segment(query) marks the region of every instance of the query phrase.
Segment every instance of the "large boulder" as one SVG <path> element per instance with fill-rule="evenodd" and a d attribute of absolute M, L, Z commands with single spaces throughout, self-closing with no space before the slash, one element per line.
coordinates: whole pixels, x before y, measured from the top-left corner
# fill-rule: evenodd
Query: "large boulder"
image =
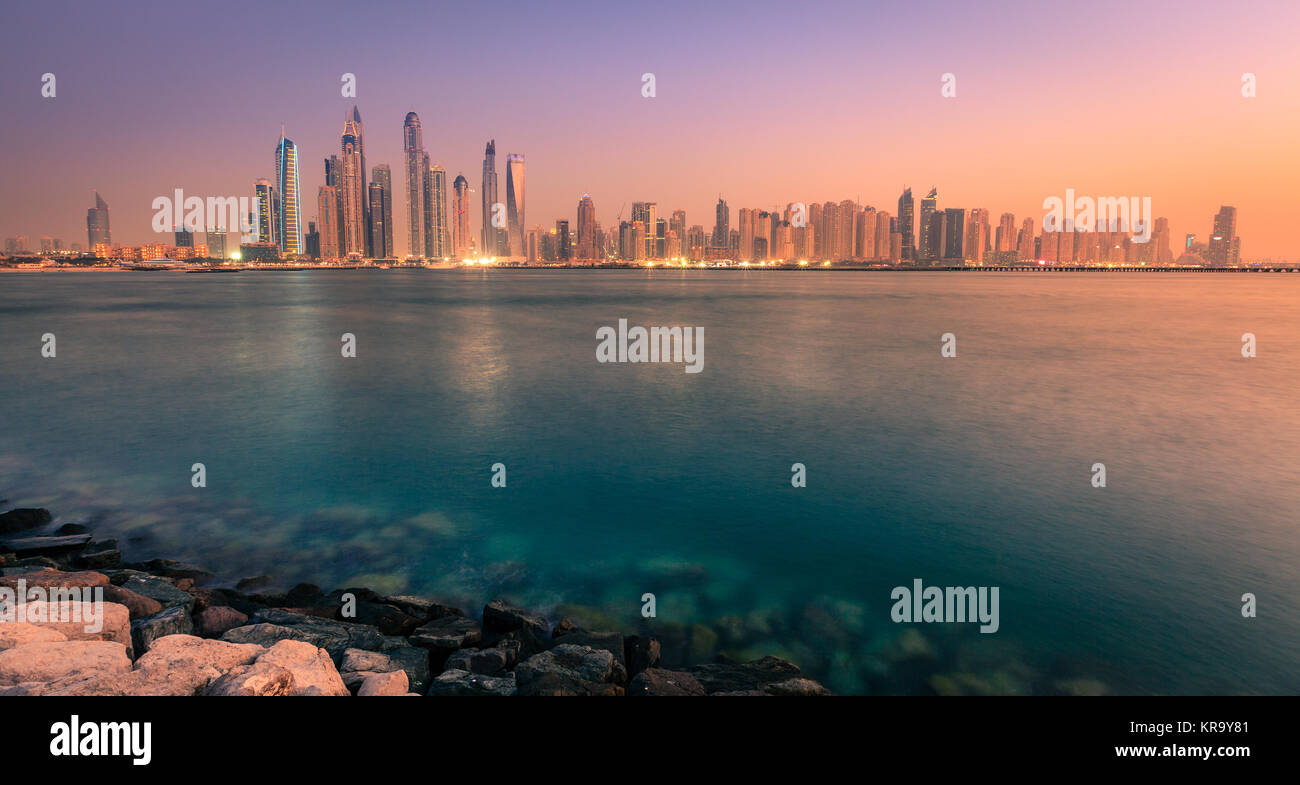
<path fill-rule="evenodd" d="M 133 575 L 120 585 L 125 589 L 158 601 L 163 607 L 167 607 L 176 605 L 183 606 L 187 612 L 192 612 L 195 601 L 194 597 L 178 588 L 172 582 L 160 577 L 149 575 Z"/>
<path fill-rule="evenodd" d="M 588 647 L 609 652 L 615 661 L 615 681 L 621 684 L 627 681 L 627 670 L 625 658 L 625 641 L 621 633 L 613 632 L 593 632 L 578 628 L 566 632 L 560 640 L 563 644 Z"/>
<path fill-rule="evenodd" d="M 68 572 L 42 570 L 25 573 L 21 573 L 0 577 L 0 585 L 17 591 L 21 585 L 29 590 L 35 588 L 49 590 L 55 588 L 90 588 L 98 586 L 107 586 L 109 582 L 108 576 L 99 572 L 90 571 Z"/>
<path fill-rule="evenodd" d="M 81 548 L 88 544 L 93 536 L 89 534 L 60 536 L 36 536 L 8 539 L 0 542 L 0 550 L 12 551 L 22 556 L 49 556 L 67 553 Z"/>
<path fill-rule="evenodd" d="M 210 638 L 220 638 L 226 631 L 245 625 L 248 620 L 248 616 L 232 607 L 226 606 L 208 606 L 195 616 L 195 620 L 197 632 L 201 637 Z"/>
<path fill-rule="evenodd" d="M 256 664 L 236 667 L 207 686 L 203 694 L 207 696 L 282 696 L 294 694 L 295 680 L 293 672 L 282 666 L 270 663 L 254 663 Z"/>
<path fill-rule="evenodd" d="M 208 640 L 189 635 L 173 635 L 154 640 L 149 651 L 139 658 L 130 673 L 102 675 L 80 680 L 65 679 L 48 687 L 44 695 L 164 695 L 183 696 L 201 694 L 209 684 L 237 667 L 251 664 L 265 651 L 264 647 Z"/>
<path fill-rule="evenodd" d="M 701 684 L 708 693 L 729 693 L 749 691 L 763 691 L 766 686 L 803 676 L 797 666 L 781 658 L 770 655 L 748 663 L 719 663 L 690 666 L 685 669 Z"/>
<path fill-rule="evenodd" d="M 493 677 L 461 670 L 447 670 L 434 679 L 429 691 L 428 696 L 499 696 L 508 697 L 517 694 L 516 674 L 506 673 L 499 677 Z"/>
<path fill-rule="evenodd" d="M 407 676 L 404 671 L 399 670 L 381 673 L 372 673 L 364 679 L 357 693 L 358 696 L 403 696 L 407 694 L 409 685 Z"/>
<path fill-rule="evenodd" d="M 131 633 L 129 612 L 125 606 L 109 602 L 96 603 L 71 600 L 56 602 L 39 600 L 27 602 L 24 607 L 25 622 L 59 631 L 69 640 L 102 640 L 120 643 L 130 651 L 133 644 Z"/>
<path fill-rule="evenodd" d="M 126 606 L 132 620 L 145 618 L 153 615 L 162 610 L 162 604 L 156 600 L 110 583 L 103 587 L 104 600 Z"/>
<path fill-rule="evenodd" d="M 628 696 L 703 696 L 707 694 L 703 686 L 689 672 L 650 668 L 634 676 L 629 684 L 627 691 Z"/>
<path fill-rule="evenodd" d="M 50 522 L 52 518 L 50 512 L 43 508 L 17 508 L 0 514 L 0 534 L 8 535 L 43 525 Z"/>
<path fill-rule="evenodd" d="M 274 645 L 258 658 L 257 665 L 276 665 L 293 674 L 293 685 L 289 694 L 312 696 L 350 696 L 329 653 L 323 649 L 303 641 L 283 640 Z"/>
<path fill-rule="evenodd" d="M 476 644 L 482 639 L 482 630 L 477 622 L 467 618 L 458 616 L 446 616 L 427 623 L 413 632 L 410 637 L 411 643 L 427 648 L 447 652 Z"/>
<path fill-rule="evenodd" d="M 617 683 L 622 672 L 621 667 L 610 652 L 603 649 L 560 643 L 550 650 L 532 656 L 520 663 L 516 669 L 520 695 L 622 695 L 624 690 Z"/>
<path fill-rule="evenodd" d="M 123 645 L 115 642 L 96 640 L 67 640 L 62 641 L 33 642 L 22 646 L 0 651 L 0 686 L 12 686 L 29 682 L 47 683 L 65 679 L 72 679 L 109 674 L 128 673 L 131 669 L 131 662 Z"/>
<path fill-rule="evenodd" d="M 30 643 L 66 641 L 68 637 L 52 627 L 22 622 L 2 622 L 0 626 L 0 651 L 26 645 Z"/>
<path fill-rule="evenodd" d="M 154 641 L 165 636 L 176 635 L 191 635 L 194 631 L 190 615 L 183 606 L 176 605 L 168 607 L 151 616 L 131 622 L 131 634 L 136 657 L 148 651 Z"/>

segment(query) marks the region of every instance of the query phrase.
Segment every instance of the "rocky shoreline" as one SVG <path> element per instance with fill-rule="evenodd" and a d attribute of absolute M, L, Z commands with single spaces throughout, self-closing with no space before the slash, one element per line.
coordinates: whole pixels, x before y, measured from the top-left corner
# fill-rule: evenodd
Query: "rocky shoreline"
<path fill-rule="evenodd" d="M 270 576 L 246 578 L 231 588 L 209 586 L 214 574 L 199 566 L 165 559 L 126 563 L 115 540 L 96 541 L 87 527 L 69 523 L 46 535 L 29 534 L 53 520 L 45 509 L 27 508 L 0 513 L 0 589 L 88 589 L 103 596 L 102 629 L 89 633 L 78 622 L 30 620 L 0 621 L 0 695 L 426 695 L 431 696 L 646 695 L 830 695 L 830 691 L 788 661 L 771 655 L 742 664 L 720 656 L 716 663 L 660 668 L 660 642 L 655 637 L 585 629 L 566 618 L 554 619 L 498 599 L 491 600 L 477 616 L 424 597 L 382 594 L 361 586 L 329 590 L 302 582 L 283 593 L 271 590 Z M 75 613 L 79 600 L 54 600 L 48 604 Z"/>

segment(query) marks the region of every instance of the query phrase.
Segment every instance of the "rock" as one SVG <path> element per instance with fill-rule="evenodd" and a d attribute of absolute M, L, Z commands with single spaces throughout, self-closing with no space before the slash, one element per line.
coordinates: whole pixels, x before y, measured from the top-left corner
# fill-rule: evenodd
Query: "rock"
<path fill-rule="evenodd" d="M 507 673 L 500 677 L 493 677 L 461 670 L 449 670 L 436 677 L 427 695 L 432 696 L 514 696 L 517 692 L 516 674 Z"/>
<path fill-rule="evenodd" d="M 406 694 L 409 686 L 407 677 L 404 671 L 398 670 L 382 673 L 372 673 L 364 679 L 357 693 L 358 696 L 398 696 Z"/>
<path fill-rule="evenodd" d="M 383 635 L 409 636 L 423 623 L 423 619 L 409 614 L 391 605 L 358 600 L 355 606 L 355 617 L 351 620 L 357 623 L 375 626 Z"/>
<path fill-rule="evenodd" d="M 578 628 L 576 624 L 570 619 L 566 617 L 560 620 L 553 629 L 551 634 L 553 639 L 557 639 L 570 632 Z"/>
<path fill-rule="evenodd" d="M 251 617 L 252 624 L 232 629 L 222 635 L 222 641 L 271 645 L 280 640 L 295 640 L 307 642 L 327 650 L 333 658 L 340 659 L 347 648 L 355 648 L 373 651 L 385 651 L 406 646 L 405 641 L 382 635 L 375 627 L 321 618 L 279 609 L 262 609 Z"/>
<path fill-rule="evenodd" d="M 257 664 L 278 665 L 292 673 L 294 683 L 290 695 L 327 696 L 346 696 L 350 695 L 339 674 L 329 653 L 325 650 L 303 641 L 283 640 L 274 645 L 258 658 Z"/>
<path fill-rule="evenodd" d="M 550 650 L 532 656 L 520 663 L 515 670 L 520 695 L 622 695 L 622 688 L 615 683 L 623 671 L 611 652 L 602 649 L 561 643 Z"/>
<path fill-rule="evenodd" d="M 833 693 L 818 682 L 805 678 L 794 678 L 788 680 L 767 685 L 765 690 L 769 695 L 788 696 L 829 696 Z"/>
<path fill-rule="evenodd" d="M 545 637 L 548 626 L 545 617 L 511 605 L 501 599 L 494 599 L 485 606 L 483 614 L 483 630 L 494 633 L 504 633 L 526 628 L 530 629 L 540 636 Z"/>
<path fill-rule="evenodd" d="M 657 666 L 660 660 L 661 652 L 660 642 L 656 638 L 635 636 L 629 636 L 624 638 L 624 659 L 629 676 L 631 677 L 649 668 Z"/>
<path fill-rule="evenodd" d="M 26 622 L 56 630 L 70 640 L 99 640 L 116 642 L 127 648 L 129 653 L 133 645 L 131 634 L 129 612 L 125 606 L 109 602 L 98 603 L 67 600 L 56 603 L 39 600 L 27 602 L 24 610 Z"/>
<path fill-rule="evenodd" d="M 386 604 L 391 605 L 408 614 L 424 621 L 430 621 L 447 616 L 465 616 L 464 612 L 459 609 L 436 602 L 425 598 L 407 595 L 383 596 L 382 601 Z"/>
<path fill-rule="evenodd" d="M 628 686 L 627 694 L 631 696 L 703 696 L 707 694 L 704 688 L 694 676 L 684 671 L 676 671 L 654 668 L 650 668 L 635 675 Z"/>
<path fill-rule="evenodd" d="M 175 579 L 187 579 L 198 581 L 209 578 L 213 575 L 209 570 L 192 564 L 166 559 L 154 559 L 146 563 L 149 573 Z"/>
<path fill-rule="evenodd" d="M 92 539 L 89 533 L 79 535 L 53 536 L 36 536 L 10 539 L 0 542 L 0 550 L 6 550 L 14 552 L 20 555 L 42 555 L 46 556 L 69 552 L 85 546 Z"/>
<path fill-rule="evenodd" d="M 205 638 L 220 638 L 226 631 L 245 625 L 248 620 L 248 616 L 233 608 L 225 606 L 211 606 L 206 608 L 195 617 L 195 625 L 198 635 Z"/>
<path fill-rule="evenodd" d="M 0 651 L 0 686 L 12 686 L 27 682 L 47 683 L 70 678 L 83 678 L 105 674 L 126 673 L 131 670 L 131 662 L 123 645 L 115 642 L 96 640 L 67 640 L 61 641 L 33 642 L 23 646 Z"/>
<path fill-rule="evenodd" d="M 43 508 L 17 508 L 0 514 L 0 534 L 11 534 L 40 526 L 50 522 L 52 517 L 49 511 Z"/>
<path fill-rule="evenodd" d="M 116 548 L 95 548 L 93 543 L 86 550 L 73 556 L 71 560 L 73 565 L 85 569 L 97 569 L 118 566 L 121 562 L 121 552 Z"/>
<path fill-rule="evenodd" d="M 48 686 L 44 694 L 54 695 L 85 696 L 157 695 L 180 696 L 201 694 L 209 684 L 237 667 L 252 664 L 265 650 L 262 646 L 242 645 L 203 639 L 189 635 L 172 635 L 155 640 L 149 651 L 139 658 L 131 672 L 123 674 L 108 674 L 80 680 L 66 679 Z"/>
<path fill-rule="evenodd" d="M 170 606 L 153 615 L 131 622 L 132 642 L 137 656 L 147 652 L 155 640 L 169 635 L 190 635 L 195 631 L 189 614 L 183 606 Z"/>
<path fill-rule="evenodd" d="M 293 694 L 295 687 L 294 673 L 282 666 L 269 663 L 257 663 L 253 665 L 237 667 L 214 681 L 206 687 L 203 694 L 207 696 L 283 696 Z"/>
<path fill-rule="evenodd" d="M 616 632 L 592 632 L 580 629 L 573 629 L 565 634 L 562 639 L 563 644 L 586 647 L 607 651 L 613 656 L 615 663 L 614 681 L 621 684 L 626 683 L 627 679 L 627 670 L 625 660 L 625 642 L 623 636 Z"/>
<path fill-rule="evenodd" d="M 90 528 L 84 524 L 70 523 L 65 523 L 55 530 L 54 534 L 59 535 L 82 534 L 91 532 Z"/>
<path fill-rule="evenodd" d="M 802 673 L 797 666 L 783 659 L 773 656 L 768 656 L 748 663 L 719 663 L 691 666 L 685 669 L 698 680 L 708 693 L 733 692 L 761 690 L 767 685 L 781 682 L 800 677 Z"/>
<path fill-rule="evenodd" d="M 468 618 L 456 616 L 446 616 L 427 623 L 414 631 L 410 636 L 411 643 L 422 647 L 444 651 L 451 651 L 478 643 L 482 637 L 482 631 L 478 623 Z"/>
<path fill-rule="evenodd" d="M 305 607 L 320 603 L 323 597 L 323 593 L 320 587 L 310 583 L 298 583 L 285 594 L 285 599 L 290 607 Z"/>
<path fill-rule="evenodd" d="M 131 620 L 139 619 L 154 615 L 162 610 L 162 604 L 156 600 L 112 584 L 103 587 L 104 599 L 124 606 L 128 609 Z"/>
<path fill-rule="evenodd" d="M 407 675 L 409 689 L 422 693 L 427 689 L 431 680 L 431 673 L 428 650 L 416 647 L 404 647 L 382 652 L 374 652 L 357 649 L 347 649 L 344 653 L 339 666 L 340 673 L 349 689 L 356 687 L 371 673 L 383 673 L 401 670 Z"/>
<path fill-rule="evenodd" d="M 237 583 L 235 588 L 242 592 L 256 591 L 265 588 L 272 584 L 272 576 L 262 575 L 242 579 Z"/>
<path fill-rule="evenodd" d="M 46 684 L 42 682 L 26 682 L 10 687 L 0 687 L 0 697 L 9 696 L 19 697 L 20 696 L 32 697 L 42 695 L 46 688 Z"/>
<path fill-rule="evenodd" d="M 66 641 L 68 637 L 54 628 L 23 622 L 5 622 L 0 624 L 0 651 L 14 648 L 32 643 Z"/>
<path fill-rule="evenodd" d="M 40 571 L 8 575 L 0 578 L 0 585 L 17 590 L 21 581 L 28 589 L 35 588 L 49 589 L 54 587 L 73 588 L 89 588 L 109 585 L 109 579 L 104 573 L 90 571 L 76 572 Z"/>
<path fill-rule="evenodd" d="M 444 667 L 448 670 L 463 670 L 473 673 L 485 675 L 494 675 L 509 668 L 510 650 L 503 648 L 491 648 L 489 649 L 463 649 L 452 654 L 447 660 Z"/>
<path fill-rule="evenodd" d="M 192 612 L 195 601 L 193 596 L 179 589 L 172 583 L 164 578 L 147 575 L 134 575 L 120 585 L 125 589 L 155 600 L 165 607 L 179 605 L 185 608 L 186 612 Z"/>

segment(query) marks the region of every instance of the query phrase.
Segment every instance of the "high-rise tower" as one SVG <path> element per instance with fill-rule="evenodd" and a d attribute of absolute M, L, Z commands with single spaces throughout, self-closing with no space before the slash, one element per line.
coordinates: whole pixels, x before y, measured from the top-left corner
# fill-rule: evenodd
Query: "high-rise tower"
<path fill-rule="evenodd" d="M 913 199 L 910 187 L 906 187 L 900 196 L 898 202 L 897 231 L 901 236 L 900 252 L 902 261 L 911 261 L 915 259 L 915 254 L 913 228 Z"/>
<path fill-rule="evenodd" d="M 301 219 L 301 208 L 298 152 L 295 143 L 285 137 L 282 129 L 282 135 L 276 148 L 275 168 L 276 174 L 276 187 L 280 203 L 276 225 L 278 242 L 281 252 L 290 255 L 300 255 L 304 252 Z"/>
<path fill-rule="evenodd" d="M 508 224 L 508 255 L 512 257 L 527 257 L 527 250 L 524 243 L 525 197 L 525 163 L 524 156 L 520 154 L 509 154 L 506 160 L 507 173 L 506 182 L 507 191 L 506 201 Z"/>
<path fill-rule="evenodd" d="M 590 195 L 584 194 L 577 205 L 577 233 L 576 258 L 586 260 L 597 258 L 595 232 L 596 228 L 594 204 Z"/>
<path fill-rule="evenodd" d="M 448 233 L 447 208 L 447 183 L 446 170 L 440 165 L 435 164 L 429 167 L 428 173 L 429 181 L 429 200 L 426 207 L 429 217 L 428 225 L 429 229 L 426 241 L 427 256 L 432 259 L 442 259 L 450 256 Z"/>
<path fill-rule="evenodd" d="M 87 226 L 89 250 L 94 252 L 96 245 L 111 245 L 111 234 L 109 214 L 109 206 L 95 190 L 95 207 L 89 208 L 87 212 Z"/>
<path fill-rule="evenodd" d="M 422 138 L 422 128 L 418 115 L 413 111 L 406 115 L 403 128 L 405 163 L 407 180 L 406 200 L 408 227 L 408 256 L 420 257 L 425 255 L 425 178 L 427 174 Z"/>
<path fill-rule="evenodd" d="M 503 248 L 506 231 L 504 226 L 497 226 L 494 222 L 494 215 L 498 201 L 498 179 L 495 167 L 495 139 L 487 142 L 483 164 L 481 196 L 482 210 L 481 241 L 480 255 L 505 256 Z"/>
<path fill-rule="evenodd" d="M 343 244 L 341 255 L 345 256 L 353 254 L 364 256 L 368 254 L 367 239 L 367 197 L 364 172 L 363 137 L 358 111 L 354 108 L 353 113 L 347 117 L 341 137 L 341 149 L 339 179 L 340 201 L 342 217 L 341 231 Z"/>
<path fill-rule="evenodd" d="M 453 184 L 454 188 L 453 223 L 454 231 L 453 245 L 456 258 L 462 259 L 468 256 L 470 247 L 469 200 L 469 187 L 467 179 L 459 173 Z"/>

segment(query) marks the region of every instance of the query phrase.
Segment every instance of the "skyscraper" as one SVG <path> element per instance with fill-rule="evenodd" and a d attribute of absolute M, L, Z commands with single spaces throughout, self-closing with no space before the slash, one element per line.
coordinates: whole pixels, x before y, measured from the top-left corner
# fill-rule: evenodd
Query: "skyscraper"
<path fill-rule="evenodd" d="M 1213 227 L 1207 249 L 1206 261 L 1212 266 L 1224 266 L 1236 263 L 1234 247 L 1238 239 L 1236 235 L 1237 212 L 1234 206 L 1221 206 L 1213 221 Z"/>
<path fill-rule="evenodd" d="M 577 205 L 577 240 L 576 255 L 578 259 L 588 260 L 596 258 L 596 228 L 594 204 L 590 195 L 584 194 Z"/>
<path fill-rule="evenodd" d="M 278 245 L 278 212 L 275 186 L 268 180 L 263 178 L 256 181 L 255 186 L 257 225 L 257 243 L 274 243 Z"/>
<path fill-rule="evenodd" d="M 87 226 L 89 247 L 92 253 L 97 245 L 112 245 L 109 212 L 109 206 L 95 190 L 95 207 L 87 209 Z"/>
<path fill-rule="evenodd" d="M 275 169 L 276 173 L 276 188 L 279 196 L 280 206 L 277 224 L 278 245 L 283 254 L 298 255 L 304 253 L 302 228 L 300 223 L 301 211 L 299 176 L 298 152 L 294 142 L 285 138 L 282 129 L 282 135 L 276 149 Z"/>
<path fill-rule="evenodd" d="M 918 261 L 930 262 L 939 257 L 940 249 L 936 246 L 939 239 L 935 231 L 936 227 L 933 221 L 937 206 L 937 189 L 932 187 L 928 194 L 922 199 L 918 226 L 916 252 Z"/>
<path fill-rule="evenodd" d="M 413 111 L 406 115 L 403 129 L 405 161 L 407 180 L 408 245 L 408 256 L 421 257 L 425 254 L 424 218 L 425 214 L 425 179 L 427 170 L 424 161 L 425 157 L 422 140 L 422 128 L 418 115 Z"/>
<path fill-rule="evenodd" d="M 339 242 L 338 219 L 337 190 L 331 185 L 320 186 L 318 193 L 318 215 L 320 238 L 320 256 L 325 259 L 332 259 L 339 258 Z"/>
<path fill-rule="evenodd" d="M 353 114 L 347 117 L 341 136 L 341 147 L 339 184 L 342 219 L 342 256 L 352 255 L 365 256 L 367 252 L 367 196 L 365 184 L 362 130 L 358 113 L 354 106 Z"/>
<path fill-rule="evenodd" d="M 572 257 L 572 249 L 570 236 L 569 223 L 567 220 L 561 219 L 556 221 L 557 257 L 558 261 L 569 261 Z"/>
<path fill-rule="evenodd" d="M 729 245 L 729 207 L 720 195 L 715 210 L 715 224 L 712 236 L 712 245 L 715 247 L 725 247 Z"/>
<path fill-rule="evenodd" d="M 911 261 L 915 259 L 913 227 L 913 199 L 910 187 L 906 187 L 900 196 L 898 201 L 897 232 L 901 235 L 900 250 L 900 261 Z"/>
<path fill-rule="evenodd" d="M 454 190 L 453 224 L 454 230 L 453 246 L 456 258 L 465 258 L 469 255 L 470 241 L 468 181 L 462 174 L 458 174 L 453 184 Z"/>
<path fill-rule="evenodd" d="M 369 189 L 372 195 L 369 201 L 372 253 L 377 258 L 394 258 L 398 255 L 394 243 L 394 230 L 392 205 L 393 197 L 390 168 L 387 164 L 374 166 L 371 171 L 371 183 Z M 377 204 L 373 195 L 378 185 L 380 197 Z"/>
<path fill-rule="evenodd" d="M 524 156 L 520 154 L 509 154 L 506 160 L 507 173 L 506 182 L 507 189 L 506 200 L 508 223 L 508 255 L 512 257 L 526 257 L 526 249 L 523 240 L 523 228 L 525 217 L 525 165 Z"/>
<path fill-rule="evenodd" d="M 490 140 L 486 146 L 482 172 L 481 204 L 482 208 L 481 240 L 480 255 L 489 256 L 505 256 L 503 248 L 506 231 L 504 226 L 497 226 L 494 222 L 494 215 L 498 199 L 498 179 L 495 167 L 495 140 Z"/>
<path fill-rule="evenodd" d="M 657 204 L 653 202 L 635 202 L 632 206 L 632 224 L 641 223 L 644 234 L 641 240 L 643 246 L 637 250 L 636 260 L 656 258 L 655 228 L 657 221 Z"/>
<path fill-rule="evenodd" d="M 205 242 L 208 248 L 209 257 L 215 259 L 225 259 L 226 235 L 225 227 L 221 227 L 205 233 Z"/>
<path fill-rule="evenodd" d="M 442 259 L 450 256 L 447 210 L 447 179 L 446 170 L 440 165 L 434 164 L 429 170 L 430 194 L 431 198 L 428 202 L 426 208 L 430 216 L 428 241 L 426 243 L 428 250 L 427 256 L 432 259 Z"/>

